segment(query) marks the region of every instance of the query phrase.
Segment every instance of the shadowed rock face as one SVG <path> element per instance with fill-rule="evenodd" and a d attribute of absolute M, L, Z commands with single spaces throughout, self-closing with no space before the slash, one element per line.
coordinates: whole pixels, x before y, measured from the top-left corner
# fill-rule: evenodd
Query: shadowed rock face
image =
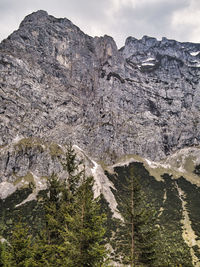
<path fill-rule="evenodd" d="M 67 19 L 58 19 L 48 15 L 45 11 L 38 11 L 26 17 L 18 29 L 0 44 L 0 146 L 8 145 L 17 137 L 37 137 L 63 144 L 70 140 L 77 144 L 95 158 L 111 161 L 124 154 L 136 154 L 156 160 L 162 159 L 177 149 L 198 144 L 200 140 L 199 107 L 200 103 L 200 88 L 199 84 L 200 66 L 200 44 L 182 43 L 164 38 L 161 41 L 145 36 L 140 41 L 132 37 L 127 38 L 125 46 L 119 50 L 111 37 L 107 36 L 93 38 L 85 34 Z"/>

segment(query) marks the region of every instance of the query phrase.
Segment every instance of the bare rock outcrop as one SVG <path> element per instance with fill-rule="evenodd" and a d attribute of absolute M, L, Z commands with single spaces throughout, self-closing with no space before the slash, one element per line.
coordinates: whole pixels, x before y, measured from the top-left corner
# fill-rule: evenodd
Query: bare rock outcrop
<path fill-rule="evenodd" d="M 124 154 L 135 154 L 155 160 L 160 160 L 178 149 L 199 144 L 200 138 L 199 110 L 200 102 L 200 88 L 199 84 L 200 66 L 200 44 L 182 43 L 164 38 L 160 41 L 145 35 L 140 41 L 132 37 L 127 38 L 125 46 L 118 50 L 114 40 L 108 36 L 93 38 L 85 34 L 67 19 L 58 19 L 48 15 L 45 11 L 38 11 L 25 18 L 18 29 L 0 44 L 0 148 L 10 144 L 18 136 L 25 138 L 37 137 L 62 144 L 72 141 L 98 160 L 112 161 Z"/>

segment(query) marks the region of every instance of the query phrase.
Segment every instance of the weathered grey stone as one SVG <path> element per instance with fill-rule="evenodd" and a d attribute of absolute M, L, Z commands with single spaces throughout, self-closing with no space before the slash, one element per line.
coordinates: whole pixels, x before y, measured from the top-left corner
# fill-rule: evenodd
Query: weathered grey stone
<path fill-rule="evenodd" d="M 119 50 L 111 37 L 107 36 L 93 38 L 85 34 L 67 19 L 58 19 L 48 15 L 45 11 L 38 11 L 26 17 L 18 29 L 0 44 L 0 146 L 9 145 L 17 135 L 24 137 L 38 137 L 48 141 L 52 141 L 63 144 L 72 141 L 98 160 L 112 161 L 124 154 L 136 154 L 156 160 L 160 160 L 180 148 L 199 144 L 200 138 L 200 126 L 199 117 L 200 95 L 199 77 L 200 73 L 200 54 L 194 52 L 200 51 L 200 44 L 182 43 L 164 38 L 160 41 L 145 35 L 140 41 L 132 37 L 127 38 L 125 46 Z M 19 169 L 18 174 L 22 176 L 26 173 L 31 163 L 25 151 L 14 159 L 4 155 L 0 161 L 1 167 L 9 177 L 12 168 Z M 32 165 L 36 172 L 42 174 L 39 166 L 45 166 L 44 161 L 49 160 L 49 166 L 43 169 L 43 175 L 50 174 L 53 164 L 45 153 L 41 153 L 36 165 Z M 38 158 L 38 151 L 34 150 L 29 156 Z"/>

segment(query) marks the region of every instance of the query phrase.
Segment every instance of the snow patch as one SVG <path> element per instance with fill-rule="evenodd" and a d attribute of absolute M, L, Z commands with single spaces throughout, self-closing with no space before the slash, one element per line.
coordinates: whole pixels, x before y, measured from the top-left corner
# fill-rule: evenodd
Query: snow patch
<path fill-rule="evenodd" d="M 199 68 L 200 67 L 200 63 L 199 62 L 195 63 L 191 62 L 192 63 L 194 64 L 186 64 L 186 66 L 191 67 L 195 67 Z"/>
<path fill-rule="evenodd" d="M 195 51 L 197 52 L 190 52 L 190 55 L 195 56 L 197 56 L 200 52 L 200 51 Z"/>
<path fill-rule="evenodd" d="M 0 243 L 4 244 L 2 243 L 8 243 L 6 239 L 2 237 L 0 237 Z"/>
<path fill-rule="evenodd" d="M 142 62 L 142 64 L 140 65 L 145 66 L 155 66 L 155 63 L 151 62 Z"/>
<path fill-rule="evenodd" d="M 26 203 L 27 202 L 29 202 L 33 200 L 36 200 L 36 195 L 33 193 L 31 193 L 27 198 L 20 203 L 14 206 L 17 207 L 18 207 Z"/>
<path fill-rule="evenodd" d="M 185 241 L 190 248 L 191 258 L 192 256 L 192 261 L 194 266 L 199 266 L 198 263 L 199 261 L 193 249 L 194 246 L 197 246 L 199 249 L 200 251 L 200 242 L 194 231 L 192 227 L 191 222 L 188 211 L 187 210 L 187 203 L 185 200 L 185 192 L 178 186 L 177 182 L 175 182 L 175 186 L 177 190 L 179 198 L 181 201 L 182 202 L 183 218 L 181 221 L 183 225 L 182 230 L 182 236 Z"/>
<path fill-rule="evenodd" d="M 101 166 L 95 162 L 96 161 L 91 160 L 94 166 L 91 170 L 92 174 L 94 178 L 94 196 L 95 198 L 99 196 L 102 193 L 108 203 L 110 208 L 113 213 L 113 216 L 116 218 L 123 220 L 117 208 L 117 203 L 115 198 L 111 190 L 112 187 L 114 190 L 114 186 L 113 185 L 105 174 Z"/>
<path fill-rule="evenodd" d="M 152 57 L 151 57 L 149 58 L 148 58 L 144 61 L 142 62 L 154 61 L 156 59 Z"/>
<path fill-rule="evenodd" d="M 177 170 L 182 173 L 185 173 L 186 171 L 183 166 L 180 166 Z"/>
<path fill-rule="evenodd" d="M 128 166 L 131 164 L 129 163 L 136 162 L 140 162 L 133 157 L 132 158 L 126 159 L 121 162 L 115 164 L 111 166 L 112 169 L 116 168 L 115 167 Z"/>
<path fill-rule="evenodd" d="M 101 165 L 98 164 L 93 160 L 77 145 L 73 145 L 73 148 L 83 153 L 84 157 L 85 155 L 93 165 L 92 169 L 91 167 L 91 172 L 93 176 L 94 180 L 94 187 L 93 185 L 94 196 L 95 198 L 99 197 L 101 192 L 108 203 L 110 208 L 113 213 L 113 217 L 123 220 L 123 219 L 119 212 L 117 208 L 117 203 L 115 198 L 111 190 L 111 188 L 115 189 L 114 186 L 108 178 L 104 173 L 104 171 L 101 166 Z"/>
<path fill-rule="evenodd" d="M 102 188 L 101 179 L 99 179 L 98 174 L 98 165 L 95 161 L 91 160 L 94 166 L 91 170 L 93 176 L 95 180 L 94 189 L 94 197 L 96 198 L 101 194 L 102 190 Z"/>

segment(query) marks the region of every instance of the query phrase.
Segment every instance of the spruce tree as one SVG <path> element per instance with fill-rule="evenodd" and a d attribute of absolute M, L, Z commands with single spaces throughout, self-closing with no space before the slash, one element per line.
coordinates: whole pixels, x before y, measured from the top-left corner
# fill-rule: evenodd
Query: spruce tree
<path fill-rule="evenodd" d="M 158 255 L 155 266 L 173 266 L 177 267 L 182 266 L 193 267 L 191 254 L 188 254 L 188 252 L 189 248 L 188 248 L 186 243 L 185 246 L 181 246 L 181 243 L 179 230 L 175 229 L 173 233 L 169 232 L 168 229 L 164 229 L 163 226 L 162 226 L 159 232 L 158 239 L 157 255 Z"/>
<path fill-rule="evenodd" d="M 100 266 L 104 261 L 106 254 L 105 246 L 101 244 L 105 230 L 103 226 L 105 215 L 100 214 L 100 209 L 97 198 L 95 201 L 92 189 L 93 183 L 93 177 L 86 177 L 85 170 L 79 171 L 81 162 L 76 159 L 76 155 L 70 144 L 67 150 L 65 163 L 63 165 L 68 174 L 68 178 L 65 182 L 60 181 L 56 175 L 52 175 L 48 182 L 48 187 L 49 191 L 43 205 L 44 205 L 45 221 L 43 230 L 38 238 L 35 247 L 35 259 L 39 267 L 42 266 L 66 266 L 70 267 L 85 266 Z"/>
<path fill-rule="evenodd" d="M 64 241 L 61 233 L 63 228 L 65 224 L 65 219 L 64 215 L 62 211 L 63 201 L 63 197 L 65 194 L 66 188 L 66 184 L 59 179 L 54 173 L 48 180 L 48 186 L 49 192 L 48 192 L 43 204 L 44 210 L 44 222 L 43 229 L 36 238 L 37 242 L 35 244 L 35 258 L 39 266 L 63 266 L 62 251 L 62 246 Z"/>
<path fill-rule="evenodd" d="M 44 207 L 45 215 L 45 228 L 47 236 L 47 240 L 48 244 L 52 245 L 53 244 L 58 244 L 62 242 L 62 240 L 60 235 L 61 227 L 62 229 L 62 224 L 64 224 L 64 217 L 63 217 L 61 212 L 60 211 L 62 203 L 62 192 L 64 189 L 64 183 L 61 183 L 61 182 L 55 174 L 53 174 L 48 181 L 48 185 L 49 191 L 48 195 L 45 201 Z"/>
<path fill-rule="evenodd" d="M 155 225 L 155 212 L 150 206 L 147 201 L 139 183 L 139 179 L 134 172 L 134 170 L 131 166 L 130 170 L 130 174 L 122 185 L 122 193 L 119 199 L 119 209 L 123 217 L 123 222 L 118 221 L 119 226 L 115 235 L 116 246 L 116 250 L 118 254 L 118 258 L 125 264 L 132 266 L 153 266 L 155 259 L 155 255 L 156 235 L 157 229 Z"/>
<path fill-rule="evenodd" d="M 103 243 L 103 238 L 105 233 L 105 229 L 103 226 L 105 219 L 105 215 L 100 213 L 100 206 L 98 202 L 98 199 L 94 199 L 94 196 L 92 188 L 93 186 L 93 177 L 87 177 L 83 174 L 83 179 L 81 184 L 76 195 L 75 204 L 74 206 L 75 210 L 74 216 L 73 216 L 68 228 L 65 229 L 65 242 L 67 251 L 70 258 L 73 264 L 68 266 L 78 266 L 82 267 L 86 266 L 91 267 L 99 266 L 103 266 L 107 255 L 107 252 L 104 244 Z"/>
<path fill-rule="evenodd" d="M 67 145 L 67 151 L 65 156 L 65 160 L 62 164 L 65 171 L 66 170 L 68 174 L 67 182 L 67 186 L 69 191 L 73 195 L 76 191 L 79 185 L 81 177 L 83 173 L 83 171 L 79 171 L 80 166 L 82 163 L 83 162 L 79 160 L 78 161 L 77 156 L 73 148 L 71 143 Z"/>
<path fill-rule="evenodd" d="M 10 249 L 11 249 L 9 243 L 8 245 L 7 241 L 4 241 L 2 244 L 0 241 L 0 267 L 12 267 L 13 265 L 12 254 L 11 256 Z"/>
<path fill-rule="evenodd" d="M 0 267 L 3 267 L 3 245 L 1 241 L 0 242 Z"/>
<path fill-rule="evenodd" d="M 14 226 L 12 231 L 11 236 L 9 239 L 9 243 L 6 247 L 6 251 L 4 253 L 4 266 L 25 267 L 32 267 L 37 266 L 36 262 L 34 260 L 33 239 L 29 232 L 30 230 L 28 226 L 26 224 L 19 221 Z"/>
<path fill-rule="evenodd" d="M 45 266 L 43 265 L 52 266 L 69 266 L 69 262 L 66 250 L 64 246 L 63 231 L 64 228 L 69 228 L 68 225 L 72 218 L 74 211 L 74 203 L 75 193 L 79 185 L 79 181 L 82 173 L 78 171 L 80 162 L 76 160 L 76 155 L 70 143 L 67 147 L 67 153 L 66 151 L 65 161 L 62 163 L 64 168 L 68 174 L 66 181 L 61 181 L 54 173 L 48 180 L 48 189 L 49 191 L 43 203 L 44 211 L 44 227 L 37 239 L 38 239 L 37 245 L 35 247 L 36 253 L 36 257 L 38 262 L 38 266 Z"/>

